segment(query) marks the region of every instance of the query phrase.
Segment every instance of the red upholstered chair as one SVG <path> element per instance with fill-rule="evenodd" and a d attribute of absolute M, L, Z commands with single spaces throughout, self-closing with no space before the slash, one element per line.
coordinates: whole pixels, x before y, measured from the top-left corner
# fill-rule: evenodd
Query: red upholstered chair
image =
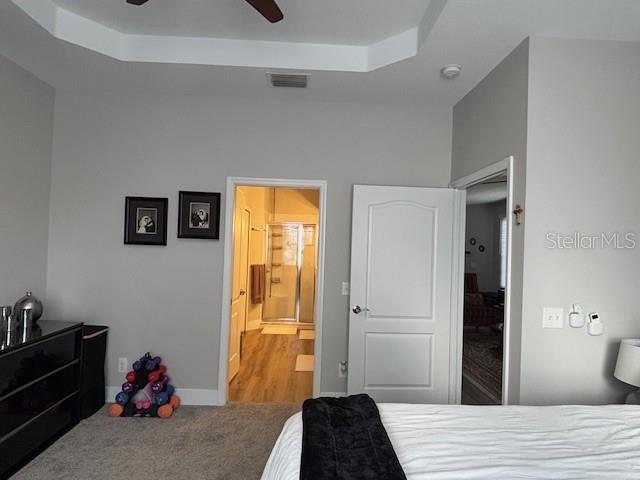
<path fill-rule="evenodd" d="M 482 293 L 478 291 L 478 286 L 477 275 L 474 273 L 465 273 L 464 284 L 464 311 L 463 316 L 464 326 L 471 326 L 475 327 L 490 326 L 497 324 L 499 320 L 498 311 L 495 306 L 495 301 L 487 297 Z"/>

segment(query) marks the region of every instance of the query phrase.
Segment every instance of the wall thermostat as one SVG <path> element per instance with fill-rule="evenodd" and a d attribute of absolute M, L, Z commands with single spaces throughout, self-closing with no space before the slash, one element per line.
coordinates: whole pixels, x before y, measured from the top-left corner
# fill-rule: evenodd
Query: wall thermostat
<path fill-rule="evenodd" d="M 587 326 L 588 331 L 589 335 L 596 336 L 602 335 L 603 331 L 603 325 L 601 321 L 600 315 L 596 312 L 589 313 L 589 322 Z"/>

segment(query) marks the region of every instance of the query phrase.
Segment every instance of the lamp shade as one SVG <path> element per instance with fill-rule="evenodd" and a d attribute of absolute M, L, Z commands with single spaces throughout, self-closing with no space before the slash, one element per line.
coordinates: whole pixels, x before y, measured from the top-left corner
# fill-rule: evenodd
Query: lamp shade
<path fill-rule="evenodd" d="M 621 342 L 614 374 L 616 378 L 626 383 L 636 386 L 640 386 L 640 339 L 623 339 Z"/>

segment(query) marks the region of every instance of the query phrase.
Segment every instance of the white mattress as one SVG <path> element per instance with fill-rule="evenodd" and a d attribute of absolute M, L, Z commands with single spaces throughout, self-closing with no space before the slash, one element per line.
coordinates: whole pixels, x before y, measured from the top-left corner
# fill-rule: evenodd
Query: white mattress
<path fill-rule="evenodd" d="M 408 480 L 443 480 L 483 479 L 490 480 L 527 479 L 640 479 L 640 407 L 620 405 L 602 406 L 555 406 L 551 407 L 427 405 L 379 404 L 381 417 Z M 287 421 L 266 465 L 262 480 L 299 480 L 302 440 L 302 418 L 299 412 Z"/>

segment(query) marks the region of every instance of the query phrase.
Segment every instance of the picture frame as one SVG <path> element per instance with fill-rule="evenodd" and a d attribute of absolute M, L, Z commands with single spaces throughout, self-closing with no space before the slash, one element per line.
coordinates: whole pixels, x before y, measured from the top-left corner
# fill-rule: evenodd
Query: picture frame
<path fill-rule="evenodd" d="M 135 245 L 149 245 L 166 246 L 167 242 L 167 228 L 168 198 L 148 197 L 140 197 L 126 196 L 125 201 L 124 234 L 124 243 Z"/>
<path fill-rule="evenodd" d="M 220 212 L 221 194 L 218 192 L 213 193 L 207 192 L 179 191 L 178 238 L 203 239 L 218 240 L 220 227 Z"/>

